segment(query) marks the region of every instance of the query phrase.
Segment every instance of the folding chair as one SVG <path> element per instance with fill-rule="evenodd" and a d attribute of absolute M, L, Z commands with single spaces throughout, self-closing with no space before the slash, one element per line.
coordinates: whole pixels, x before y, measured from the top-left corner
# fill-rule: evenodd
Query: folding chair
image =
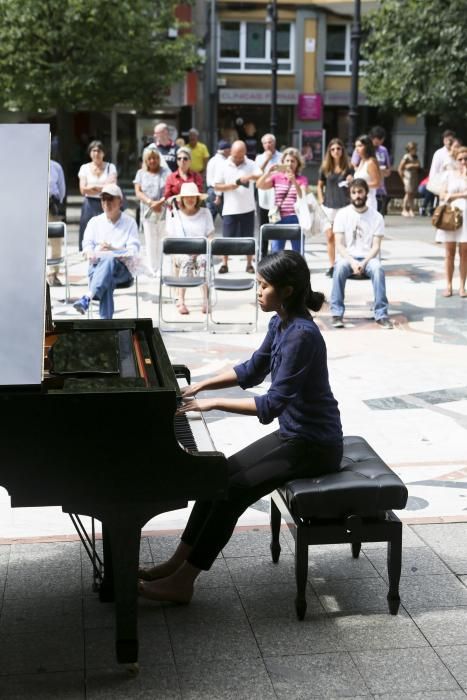
<path fill-rule="evenodd" d="M 57 257 L 47 258 L 46 262 L 47 266 L 55 266 L 63 264 L 64 266 L 65 282 L 65 303 L 68 303 L 70 297 L 69 290 L 68 267 L 68 263 L 67 258 L 68 254 L 67 225 L 62 221 L 55 222 L 48 222 L 48 239 L 63 239 L 63 244 L 62 255 Z"/>
<path fill-rule="evenodd" d="M 213 291 L 238 292 L 254 289 L 254 321 L 244 323 L 257 329 L 257 320 L 258 312 L 256 294 L 256 277 L 248 273 L 248 276 L 234 277 L 228 273 L 220 275 L 216 275 L 214 268 L 213 260 L 214 256 L 256 256 L 256 242 L 254 238 L 215 238 L 209 242 L 208 266 L 209 274 L 209 322 L 218 325 L 240 325 L 235 321 L 221 321 L 214 318 L 212 309 L 214 305 L 212 301 Z"/>
<path fill-rule="evenodd" d="M 300 240 L 300 253 L 304 256 L 304 237 L 300 225 L 296 224 L 282 224 L 263 224 L 260 228 L 259 250 L 261 255 L 263 241 L 280 240 Z"/>
<path fill-rule="evenodd" d="M 158 312 L 159 320 L 159 326 L 161 326 L 161 322 L 173 324 L 186 324 L 188 319 L 180 320 L 168 320 L 163 318 L 162 290 L 164 286 L 171 288 L 196 288 L 208 283 L 208 266 L 203 274 L 189 276 L 169 275 L 164 273 L 164 256 L 173 255 L 207 255 L 207 239 L 203 237 L 196 237 L 174 238 L 168 237 L 163 239 L 162 244 L 160 270 L 159 293 L 159 308 Z M 204 324 L 207 330 L 208 318 L 208 314 L 206 314 L 206 320 L 198 321 L 192 321 L 190 318 L 189 324 Z"/>

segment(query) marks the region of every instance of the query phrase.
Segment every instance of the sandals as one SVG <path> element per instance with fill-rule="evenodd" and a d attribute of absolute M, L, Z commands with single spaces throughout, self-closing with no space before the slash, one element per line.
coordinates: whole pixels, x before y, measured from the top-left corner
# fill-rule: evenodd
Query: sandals
<path fill-rule="evenodd" d="M 255 270 L 252 264 L 250 262 L 246 267 L 246 271 L 247 273 L 254 274 L 255 272 Z"/>
<path fill-rule="evenodd" d="M 226 264 L 222 264 L 219 269 L 218 272 L 218 274 L 224 274 L 229 272 L 228 267 Z"/>
<path fill-rule="evenodd" d="M 179 304 L 177 308 L 178 308 L 178 312 L 182 315 L 187 315 L 190 313 L 188 309 L 185 304 L 181 303 L 183 304 Z"/>

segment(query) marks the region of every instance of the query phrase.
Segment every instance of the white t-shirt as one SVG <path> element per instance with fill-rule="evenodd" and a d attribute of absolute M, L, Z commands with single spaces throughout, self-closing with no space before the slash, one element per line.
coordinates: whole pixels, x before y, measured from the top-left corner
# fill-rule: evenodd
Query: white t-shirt
<path fill-rule="evenodd" d="M 381 214 L 372 208 L 368 208 L 362 213 L 358 212 L 351 204 L 337 211 L 333 226 L 333 232 L 336 234 L 344 234 L 345 245 L 350 255 L 355 258 L 364 258 L 368 254 L 372 247 L 373 237 L 377 236 L 382 238 L 384 235 L 384 220 Z"/>
<path fill-rule="evenodd" d="M 234 190 L 225 191 L 223 208 L 222 212 L 223 216 L 239 214 L 255 211 L 254 184 L 251 180 L 247 188 L 241 185 Z M 251 160 L 245 157 L 244 162 L 237 166 L 229 156 L 224 164 L 217 172 L 219 178 L 216 184 L 231 184 L 235 183 L 237 179 L 243 176 L 255 175 L 260 176 L 262 173 L 258 166 Z"/>
<path fill-rule="evenodd" d="M 85 230 L 83 240 L 83 250 L 87 253 L 95 251 L 104 242 L 108 242 L 113 248 L 126 251 L 132 256 L 136 255 L 139 251 L 140 245 L 137 226 L 134 218 L 124 213 L 121 214 L 118 220 L 114 223 L 109 219 L 105 213 L 90 218 Z"/>
<path fill-rule="evenodd" d="M 83 180 L 84 186 L 89 187 L 104 186 L 105 184 L 114 183 L 117 181 L 117 171 L 115 165 L 111 163 L 103 162 L 104 169 L 100 175 L 98 176 L 93 173 L 91 169 L 92 162 L 82 164 L 78 173 L 79 180 Z M 99 198 L 99 195 L 85 195 L 94 198 Z"/>
<path fill-rule="evenodd" d="M 187 215 L 181 210 L 173 207 L 171 212 L 167 214 L 166 223 L 166 235 L 170 237 L 208 237 L 214 230 L 214 224 L 211 212 L 205 207 L 201 207 L 194 215 Z"/>
<path fill-rule="evenodd" d="M 217 176 L 218 172 L 224 165 L 227 159 L 222 152 L 218 152 L 207 162 L 206 177 L 206 185 L 209 187 L 214 187 L 215 183 L 220 181 Z"/>
<path fill-rule="evenodd" d="M 433 178 L 442 173 L 453 163 L 453 159 L 448 150 L 445 146 L 444 146 L 434 152 L 429 174 L 429 178 Z"/>
<path fill-rule="evenodd" d="M 275 196 L 274 189 L 273 187 L 266 190 L 258 189 L 258 203 L 261 208 L 269 210 L 274 204 Z M 272 166 L 281 163 L 282 153 L 277 150 L 275 150 L 264 171 L 263 172 L 268 172 Z M 261 169 L 266 158 L 267 152 L 265 150 L 263 153 L 256 155 L 255 162 Z"/>

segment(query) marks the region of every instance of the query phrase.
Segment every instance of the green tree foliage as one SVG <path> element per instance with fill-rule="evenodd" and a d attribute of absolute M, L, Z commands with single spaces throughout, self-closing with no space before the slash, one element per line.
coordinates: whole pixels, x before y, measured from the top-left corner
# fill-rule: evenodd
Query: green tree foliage
<path fill-rule="evenodd" d="M 467 109 L 467 8 L 465 0 L 381 0 L 379 9 L 367 15 L 365 21 L 365 29 L 368 33 L 366 41 L 362 47 L 362 55 L 368 62 L 363 87 L 372 105 L 420 114 L 432 114 L 447 118 L 465 116 Z"/>
<path fill-rule="evenodd" d="M 176 0 L 0 0 L 0 104 L 7 109 L 15 108 L 28 111 L 56 109 L 61 110 L 89 109 L 106 110 L 117 104 L 129 104 L 140 110 L 148 109 L 160 104 L 172 84 L 182 78 L 185 72 L 196 64 L 196 47 L 192 34 L 180 32 L 176 40 L 168 39 L 168 28 L 180 27 L 175 18 Z"/>

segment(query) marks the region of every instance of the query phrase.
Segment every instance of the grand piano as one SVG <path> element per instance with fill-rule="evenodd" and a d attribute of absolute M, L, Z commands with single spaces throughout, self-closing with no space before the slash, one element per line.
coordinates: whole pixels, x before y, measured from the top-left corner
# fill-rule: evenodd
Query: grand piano
<path fill-rule="evenodd" d="M 222 499 L 226 491 L 227 473 L 225 456 L 213 449 L 199 452 L 186 416 L 174 417 L 181 394 L 176 376 L 190 377 L 185 367 L 172 367 L 161 336 L 149 318 L 105 321 L 79 320 L 52 322 L 45 285 L 46 211 L 24 228 L 24 236 L 32 235 L 37 248 L 30 256 L 34 270 L 29 285 L 18 289 L 14 278 L 4 281 L 0 303 L 0 485 L 8 490 L 12 507 L 60 505 L 65 513 L 88 516 L 101 520 L 103 542 L 102 575 L 97 578 L 100 600 L 114 600 L 116 617 L 116 654 L 119 663 L 136 664 L 138 657 L 137 616 L 137 575 L 141 529 L 156 514 L 187 506 L 188 500 L 200 498 Z M 39 153 L 40 168 L 48 158 L 48 137 L 42 125 L 16 125 L 12 128 L 0 127 L 0 146 L 16 158 L 25 142 L 28 155 Z M 32 215 L 36 212 L 32 207 L 12 220 L 16 226 Z M 7 243 L 14 258 L 15 244 L 6 226 Z M 13 138 L 17 148 L 8 148 Z M 8 340 L 3 332 L 8 324 Z M 43 228 L 39 236 L 34 227 Z M 0 188 L 3 171 L 0 166 Z"/>

